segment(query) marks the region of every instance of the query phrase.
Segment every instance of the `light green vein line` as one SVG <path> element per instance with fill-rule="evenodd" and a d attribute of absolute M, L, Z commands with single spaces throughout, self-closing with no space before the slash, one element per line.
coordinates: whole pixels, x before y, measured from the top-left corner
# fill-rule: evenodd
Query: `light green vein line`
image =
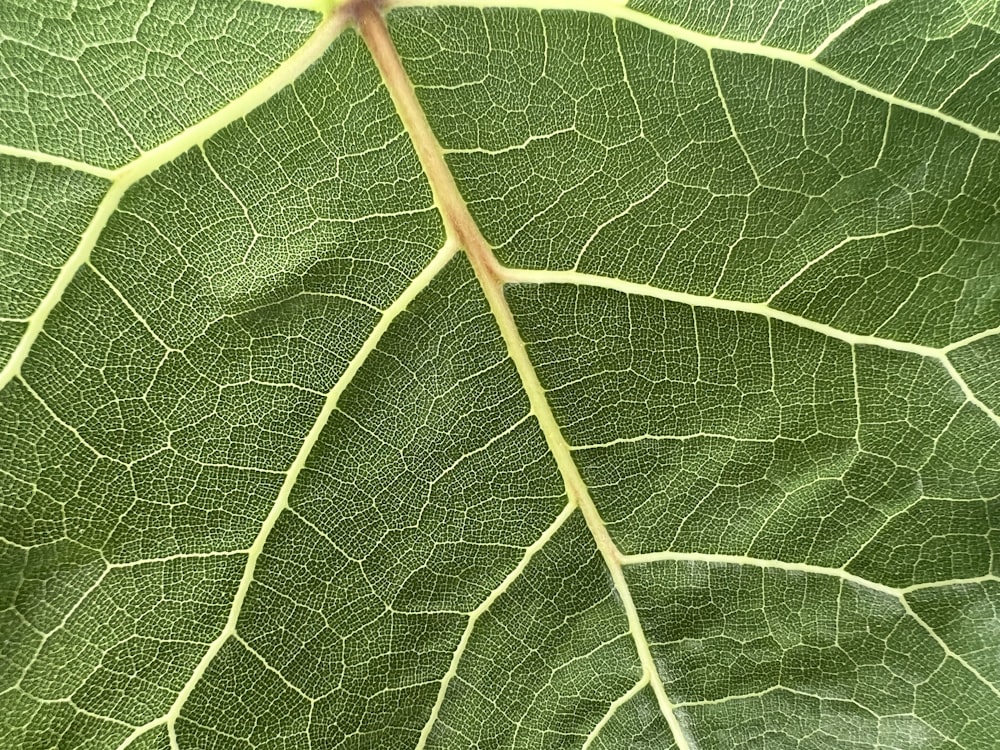
<path fill-rule="evenodd" d="M 803 690 L 788 687 L 778 684 L 760 691 L 733 694 L 713 699 L 686 701 L 678 704 L 683 707 L 689 707 L 715 705 L 722 705 L 730 702 L 761 698 L 777 692 L 787 693 L 817 700 L 847 703 L 858 707 L 877 719 L 881 717 L 870 709 L 855 701 L 847 698 L 825 696 Z"/>
<path fill-rule="evenodd" d="M 737 144 L 746 161 L 748 166 L 753 174 L 757 185 L 762 185 L 760 176 L 738 132 L 735 124 L 717 72 L 712 50 L 706 50 L 710 70 L 719 101 L 733 138 Z"/>
<path fill-rule="evenodd" d="M 875 591 L 898 600 L 902 600 L 902 593 L 900 589 L 873 582 L 850 573 L 840 568 L 832 568 L 807 564 L 757 558 L 747 556 L 685 552 L 661 551 L 622 556 L 622 564 L 627 566 L 660 562 L 675 562 L 758 567 L 763 569 L 819 575 L 837 578 L 852 584 Z"/>
<path fill-rule="evenodd" d="M 196 552 L 180 553 L 161 557 L 138 559 L 124 562 L 108 563 L 108 570 L 139 567 L 145 565 L 163 564 L 180 560 L 207 559 L 248 555 L 248 549 L 239 549 L 237 550 Z"/>
<path fill-rule="evenodd" d="M 16 377 L 50 314 L 81 267 L 89 261 L 91 253 L 110 216 L 114 213 L 125 191 L 136 182 L 194 146 L 203 142 L 228 124 L 243 117 L 293 81 L 321 55 L 344 27 L 346 20 L 342 14 L 333 14 L 325 18 L 302 46 L 267 77 L 216 112 L 124 166 L 106 175 L 112 179 L 110 188 L 98 207 L 93 218 L 81 236 L 80 242 L 61 269 L 52 285 L 28 320 L 25 332 L 0 372 L 0 391 Z M 60 158 L 43 156 L 42 162 Z"/>
<path fill-rule="evenodd" d="M 1000 333 L 1000 325 L 989 329 L 984 330 L 953 343 L 943 348 L 941 352 L 949 353 L 963 347 L 982 339 L 991 337 Z"/>
<path fill-rule="evenodd" d="M 459 665 L 478 620 L 493 604 L 499 597 L 503 595 L 523 572 L 534 556 L 555 534 L 576 508 L 569 502 L 556 519 L 525 551 L 523 556 L 516 566 L 503 580 L 469 615 L 469 619 L 454 653 L 448 669 L 442 679 L 436 699 L 429 716 L 420 734 L 415 750 L 424 750 L 429 736 L 437 720 L 449 686 L 457 673 Z"/>
<path fill-rule="evenodd" d="M 84 604 L 99 588 L 110 572 L 111 568 L 105 565 L 103 570 L 93 582 L 76 600 L 63 616 L 58 624 L 49 630 L 44 632 L 28 664 L 34 664 L 46 645 L 55 634 L 64 632 L 68 623 Z M 21 682 L 28 672 L 28 667 L 25 667 L 15 685 L 20 687 Z"/>
<path fill-rule="evenodd" d="M 887 4 L 893 0 L 876 0 L 876 1 L 860 9 L 837 28 L 827 36 L 827 38 L 816 47 L 810 56 L 817 59 L 827 48 L 831 44 L 840 37 L 848 30 L 870 13 Z"/>
<path fill-rule="evenodd" d="M 678 705 L 685 708 L 703 706 L 717 706 L 739 701 L 758 699 L 777 693 L 785 693 L 824 702 L 846 704 L 860 709 L 877 721 L 881 721 L 886 718 L 865 705 L 854 699 L 813 693 L 805 690 L 795 689 L 779 684 L 757 692 L 734 694 L 718 698 L 694 701 L 686 701 Z M 952 739 L 914 713 L 905 714 L 946 742 L 948 746 L 953 746 Z"/>
<path fill-rule="evenodd" d="M 236 626 L 261 553 L 282 512 L 287 508 L 290 495 L 307 460 L 330 416 L 336 408 L 340 398 L 391 324 L 428 285 L 455 254 L 456 247 L 447 243 L 385 312 L 366 340 L 329 393 L 320 412 L 288 469 L 275 501 L 248 552 L 248 558 L 225 625 L 210 645 L 165 715 L 136 729 L 117 749 L 122 750 L 151 728 L 163 724 L 167 724 L 172 750 L 179 750 L 175 726 L 186 702 L 213 660 L 231 636 L 236 633 Z"/>
<path fill-rule="evenodd" d="M 54 282 L 29 318 L 26 329 L 17 345 L 0 372 L 0 390 L 20 374 L 20 370 L 52 310 L 58 303 L 79 269 L 88 262 L 92 251 L 109 218 L 116 209 L 126 188 L 123 183 L 113 183 L 98 206 L 94 216 L 84 231 L 76 248 L 59 271 Z"/>
<path fill-rule="evenodd" d="M 937 588 L 954 587 L 973 585 L 978 585 L 984 583 L 1000 583 L 1000 576 L 992 574 L 987 574 L 979 576 L 959 579 L 952 579 L 915 584 L 901 589 L 903 594 Z"/>
<path fill-rule="evenodd" d="M 573 452 L 610 448 L 615 446 L 639 443 L 647 441 L 685 442 L 702 439 L 724 440 L 739 444 L 774 445 L 774 439 L 768 438 L 741 437 L 718 432 L 698 431 L 700 432 L 673 434 L 658 434 L 648 433 L 611 439 L 607 441 L 590 443 L 570 444 L 569 449 Z"/>
<path fill-rule="evenodd" d="M 900 98 L 851 78 L 821 64 L 813 56 L 757 43 L 740 41 L 701 33 L 657 19 L 609 0 L 496 0 L 492 2 L 458 2 L 454 0 L 395 0 L 390 7 L 469 7 L 481 9 L 498 7 L 534 10 L 564 10 L 593 13 L 631 22 L 708 50 L 721 50 L 792 63 L 892 105 L 925 114 L 962 129 L 982 139 L 1000 142 L 1000 134 L 983 129 L 933 108 Z"/>
<path fill-rule="evenodd" d="M 866 345 L 907 352 L 936 359 L 942 359 L 941 349 L 867 335 L 856 334 L 773 308 L 763 303 L 750 303 L 673 291 L 645 284 L 626 281 L 621 279 L 571 271 L 532 270 L 503 268 L 502 273 L 505 283 L 546 284 L 562 284 L 597 287 L 637 296 L 645 296 L 695 307 L 704 307 L 758 315 L 777 320 L 855 345 Z"/>
<path fill-rule="evenodd" d="M 991 419 L 996 424 L 1000 427 L 1000 414 L 994 411 L 973 392 L 971 388 L 947 356 L 938 357 L 949 375 L 960 388 L 968 401 L 974 405 Z"/>
<path fill-rule="evenodd" d="M 289 680 L 276 668 L 272 665 L 255 649 L 244 639 L 237 633 L 233 633 L 233 640 L 237 642 L 243 647 L 269 672 L 275 675 L 279 680 L 300 697 L 311 704 L 315 704 L 317 699 L 312 697 L 307 694 L 300 688 Z"/>
<path fill-rule="evenodd" d="M 428 493 L 439 482 L 454 471 L 459 466 L 473 457 L 487 451 L 494 445 L 516 431 L 524 424 L 529 421 L 532 415 L 529 411 L 523 416 L 504 430 L 493 436 L 483 444 L 475 449 L 463 454 L 457 458 L 448 466 L 441 470 L 433 480 L 428 484 Z"/>
<path fill-rule="evenodd" d="M 669 561 L 678 562 L 756 567 L 767 570 L 778 570 L 796 573 L 813 574 L 837 578 L 854 585 L 869 589 L 895 599 L 911 619 L 915 622 L 934 640 L 947 656 L 958 662 L 979 681 L 1000 698 L 1000 689 L 984 676 L 962 656 L 951 649 L 941 636 L 913 610 L 906 598 L 905 591 L 912 591 L 919 587 L 903 590 L 879 584 L 849 573 L 845 570 L 807 564 L 755 558 L 745 556 L 683 552 L 662 551 L 658 552 L 621 556 L 622 564 L 626 566 Z"/>
<path fill-rule="evenodd" d="M 589 750 L 593 743 L 598 737 L 603 729 L 621 706 L 626 704 L 649 684 L 646 676 L 643 676 L 631 689 L 613 701 L 609 706 L 608 710 L 587 736 L 580 750 Z"/>
<path fill-rule="evenodd" d="M 649 285 L 574 271 L 557 271 L 514 269 L 503 267 L 497 271 L 505 283 L 544 284 L 563 284 L 595 287 L 638 296 L 645 296 L 695 307 L 704 307 L 753 314 L 780 321 L 836 339 L 854 346 L 870 346 L 909 353 L 937 360 L 961 390 L 967 401 L 975 406 L 1000 427 L 1000 416 L 976 395 L 945 354 L 949 350 L 867 335 L 856 334 L 776 309 L 764 303 L 749 303 L 672 291 Z"/>
<path fill-rule="evenodd" d="M 334 13 L 326 16 L 303 45 L 277 67 L 274 71 L 248 90 L 206 118 L 191 126 L 117 170 L 115 174 L 116 179 L 126 181 L 130 184 L 149 174 L 194 146 L 202 143 L 223 128 L 247 115 L 301 75 L 312 63 L 318 60 L 344 27 L 346 20 L 343 15 Z"/>
<path fill-rule="evenodd" d="M 973 71 L 959 84 L 940 102 L 939 107 L 944 108 L 957 95 L 989 69 L 993 68 L 1000 59 L 1000 54 L 997 54 Z"/>
<path fill-rule="evenodd" d="M 1000 688 L 995 684 L 986 678 L 970 663 L 962 656 L 954 651 L 935 630 L 914 611 L 905 597 L 901 597 L 901 602 L 907 614 L 924 629 L 945 653 L 949 657 L 955 660 L 973 675 L 995 695 L 1000 699 Z"/>
<path fill-rule="evenodd" d="M 769 306 L 788 288 L 812 268 L 826 260 L 829 256 L 846 246 L 866 240 L 879 239 L 901 234 L 932 229 L 941 225 L 911 225 L 882 232 L 860 235 L 852 235 L 845 237 L 831 246 L 823 252 L 808 261 L 792 274 L 774 290 L 764 304 Z"/>
<path fill-rule="evenodd" d="M 112 180 L 115 175 L 114 170 L 99 167 L 88 163 L 38 151 L 0 144 L 0 155 L 13 157 L 57 166 L 89 174 L 107 180 Z"/>
<path fill-rule="evenodd" d="M 344 15 L 333 12 L 340 0 L 317 0 L 301 2 L 273 2 L 268 4 L 312 10 L 325 16 L 313 32 L 297 50 L 262 80 L 212 114 L 185 129 L 158 146 L 143 153 L 132 161 L 116 169 L 108 169 L 56 155 L 0 144 L 0 155 L 4 154 L 65 167 L 107 179 L 132 184 L 178 156 L 194 145 L 201 143 L 229 124 L 243 117 L 297 78 L 302 72 L 318 59 L 343 28 L 345 23 Z"/>

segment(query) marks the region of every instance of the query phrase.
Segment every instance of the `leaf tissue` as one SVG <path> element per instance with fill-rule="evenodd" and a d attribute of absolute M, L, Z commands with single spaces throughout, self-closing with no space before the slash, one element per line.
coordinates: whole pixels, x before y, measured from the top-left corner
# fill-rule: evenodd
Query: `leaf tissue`
<path fill-rule="evenodd" d="M 1000 4 L 973 0 L 453 0 L 9 0 L 0 5 L 0 747 L 12 750 L 300 750 L 568 748 L 587 750 L 993 750 L 1000 748 Z"/>

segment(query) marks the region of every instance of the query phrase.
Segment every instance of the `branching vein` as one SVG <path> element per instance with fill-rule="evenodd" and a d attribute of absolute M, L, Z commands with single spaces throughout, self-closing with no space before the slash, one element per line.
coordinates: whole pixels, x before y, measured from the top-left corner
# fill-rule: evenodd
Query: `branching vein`
<path fill-rule="evenodd" d="M 690 750 L 690 745 L 662 682 L 627 582 L 618 552 L 580 474 L 539 381 L 503 292 L 504 281 L 500 266 L 472 217 L 444 160 L 440 146 L 428 123 L 396 51 L 379 10 L 370 3 L 361 3 L 354 8 L 359 30 L 373 56 L 405 127 L 410 135 L 429 181 L 450 238 L 465 251 L 489 304 L 550 450 L 560 470 L 570 504 L 579 508 L 608 569 L 625 613 L 644 676 L 652 687 L 661 711 L 669 725 L 679 750 Z"/>
<path fill-rule="evenodd" d="M 248 552 L 248 558 L 225 625 L 210 645 L 171 707 L 164 717 L 136 730 L 120 748 L 125 747 L 153 725 L 166 723 L 170 735 L 172 750 L 179 750 L 175 726 L 186 702 L 216 656 L 228 640 L 236 633 L 237 623 L 261 553 L 282 512 L 287 508 L 290 495 L 309 456 L 329 418 L 339 403 L 340 398 L 368 357 L 374 350 L 390 325 L 451 259 L 457 249 L 449 243 L 442 249 L 387 310 L 327 396 L 325 403 L 288 470 L 274 503 Z"/>

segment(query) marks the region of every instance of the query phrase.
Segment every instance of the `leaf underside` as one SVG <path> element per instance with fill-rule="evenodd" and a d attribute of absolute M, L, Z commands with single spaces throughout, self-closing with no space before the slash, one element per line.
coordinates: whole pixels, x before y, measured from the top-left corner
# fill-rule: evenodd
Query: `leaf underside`
<path fill-rule="evenodd" d="M 650 0 L 389 6 L 178 0 L 61 3 L 0 6 L 0 748 L 41 749 L 551 748 L 715 750 L 996 750 L 1000 740 L 1000 9 L 991 2 Z"/>

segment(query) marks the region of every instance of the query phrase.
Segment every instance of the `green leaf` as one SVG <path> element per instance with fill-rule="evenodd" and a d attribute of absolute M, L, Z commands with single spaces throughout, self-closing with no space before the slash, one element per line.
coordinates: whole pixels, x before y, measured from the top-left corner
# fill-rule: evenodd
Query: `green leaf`
<path fill-rule="evenodd" d="M 0 748 L 84 750 L 543 748 L 717 750 L 996 750 L 1000 741 L 1000 10 L 994 2 L 857 0 L 439 2 L 253 2 L 48 0 L 0 7 Z"/>

